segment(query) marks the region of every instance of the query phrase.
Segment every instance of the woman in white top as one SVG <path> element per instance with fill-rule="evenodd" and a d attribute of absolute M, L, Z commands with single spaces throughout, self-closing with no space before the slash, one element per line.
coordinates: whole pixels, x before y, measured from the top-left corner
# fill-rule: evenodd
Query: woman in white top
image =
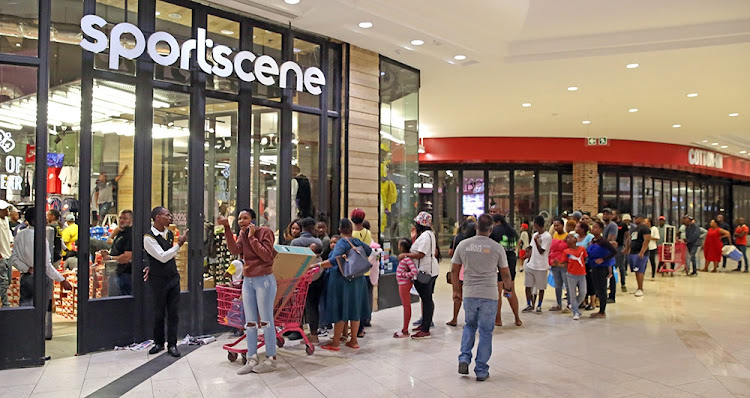
<path fill-rule="evenodd" d="M 419 294 L 422 301 L 422 321 L 419 327 L 418 333 L 411 335 L 412 339 L 427 339 L 431 337 L 430 328 L 433 321 L 434 307 L 433 295 L 436 280 L 439 273 L 439 268 L 438 263 L 441 258 L 437 245 L 437 240 L 434 232 L 432 229 L 432 216 L 426 212 L 420 212 L 414 219 L 417 237 L 411 248 L 409 253 L 400 253 L 399 260 L 409 257 L 417 265 L 419 272 L 417 278 L 414 282 L 414 286 Z M 429 281 L 419 280 L 427 277 L 429 275 Z"/>
<path fill-rule="evenodd" d="M 655 280 L 655 275 L 658 265 L 656 261 L 656 256 L 658 247 L 657 242 L 660 238 L 659 229 L 653 225 L 651 218 L 647 218 L 646 221 L 647 226 L 649 227 L 651 232 L 650 239 L 648 246 L 649 259 L 651 263 L 652 275 L 652 280 Z"/>

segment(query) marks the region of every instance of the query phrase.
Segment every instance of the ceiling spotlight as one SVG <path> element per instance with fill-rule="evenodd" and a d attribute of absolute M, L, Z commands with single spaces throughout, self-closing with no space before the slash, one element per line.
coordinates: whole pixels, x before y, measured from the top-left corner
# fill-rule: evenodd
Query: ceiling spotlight
<path fill-rule="evenodd" d="M 632 64 L 628 64 L 627 63 L 626 68 L 630 69 L 634 69 L 639 67 L 639 64 L 637 63 L 630 63 Z"/>
<path fill-rule="evenodd" d="M 638 109 L 637 108 L 633 108 L 628 110 L 630 111 L 628 112 L 633 113 L 638 112 Z"/>
<path fill-rule="evenodd" d="M 675 124 L 671 126 L 674 128 L 679 128 L 682 126 L 679 124 Z"/>
<path fill-rule="evenodd" d="M 714 146 L 718 146 L 719 144 L 715 142 L 710 145 Z"/>
<path fill-rule="evenodd" d="M 586 120 L 585 120 L 581 122 L 582 124 L 587 125 L 591 123 L 590 121 Z"/>
<path fill-rule="evenodd" d="M 700 142 L 705 143 L 709 142 L 707 141 L 709 140 L 703 140 Z"/>
<path fill-rule="evenodd" d="M 532 104 L 530 103 L 522 103 L 521 107 L 522 106 L 523 107 L 527 107 L 525 108 L 531 107 Z"/>
<path fill-rule="evenodd" d="M 577 91 L 579 88 L 576 86 L 571 86 L 566 89 L 569 91 Z"/>
<path fill-rule="evenodd" d="M 411 41 L 411 44 L 415 46 L 420 46 L 424 44 L 424 41 L 422 40 L 416 39 Z"/>
<path fill-rule="evenodd" d="M 738 152 L 741 154 L 745 154 L 748 152 L 744 150 L 742 151 Z"/>
<path fill-rule="evenodd" d="M 292 5 L 298 4 L 301 1 L 299 0 L 284 0 L 285 3 Z"/>
<path fill-rule="evenodd" d="M 162 14 L 158 11 L 156 11 L 155 14 L 155 16 L 158 16 Z"/>
<path fill-rule="evenodd" d="M 374 26 L 372 22 L 360 22 L 358 25 L 359 27 L 364 29 L 368 29 Z"/>
<path fill-rule="evenodd" d="M 687 95 L 688 98 L 693 98 L 698 96 L 698 93 L 690 93 L 688 94 Z"/>
<path fill-rule="evenodd" d="M 168 16 L 173 19 L 181 19 L 182 17 L 183 16 L 177 13 L 170 13 Z"/>
<path fill-rule="evenodd" d="M 293 51 L 295 53 L 300 53 L 302 50 L 298 48 L 294 48 Z"/>
<path fill-rule="evenodd" d="M 454 59 L 457 60 L 461 61 L 466 59 L 467 57 L 464 55 L 458 55 L 454 56 Z"/>
<path fill-rule="evenodd" d="M 723 145 L 719 147 L 722 149 L 725 149 L 729 147 L 727 145 Z"/>
<path fill-rule="evenodd" d="M 219 32 L 225 35 L 233 35 L 234 33 L 233 31 L 224 29 Z"/>
<path fill-rule="evenodd" d="M 735 117 L 739 116 L 739 113 L 731 113 L 727 116 L 731 117 Z"/>

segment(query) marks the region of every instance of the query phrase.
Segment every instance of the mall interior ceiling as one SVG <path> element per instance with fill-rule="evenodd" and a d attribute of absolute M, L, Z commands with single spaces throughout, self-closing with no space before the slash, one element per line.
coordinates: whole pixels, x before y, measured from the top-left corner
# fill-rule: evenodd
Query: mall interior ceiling
<path fill-rule="evenodd" d="M 750 156 L 750 13 L 750 0 L 657 0 L 606 1 L 596 0 L 467 0 L 459 2 L 448 0 L 414 1 L 388 0 L 213 0 L 214 5 L 237 9 L 367 48 L 421 70 L 420 137 L 493 136 L 558 137 L 597 137 L 664 142 L 700 146 L 738 156 Z"/>

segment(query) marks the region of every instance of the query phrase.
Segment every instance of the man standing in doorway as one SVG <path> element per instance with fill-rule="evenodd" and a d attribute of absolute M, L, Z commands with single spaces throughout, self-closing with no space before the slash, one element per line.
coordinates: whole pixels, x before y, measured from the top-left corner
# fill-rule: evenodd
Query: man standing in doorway
<path fill-rule="evenodd" d="M 733 271 L 740 272 L 744 261 L 745 268 L 743 272 L 748 273 L 747 243 L 747 237 L 750 230 L 745 223 L 745 219 L 741 216 L 738 220 L 738 224 L 734 234 L 735 241 L 735 245 L 740 251 L 743 255 L 743 259 L 738 263 L 738 267 Z"/>
<path fill-rule="evenodd" d="M 731 226 L 726 222 L 723 214 L 718 214 L 716 218 L 717 223 L 721 229 L 728 231 L 732 231 Z M 731 235 L 728 237 L 722 237 L 721 241 L 723 246 L 730 245 L 732 244 L 731 239 Z M 722 268 L 726 268 L 727 257 L 722 255 L 723 261 Z"/>
<path fill-rule="evenodd" d="M 531 240 L 530 247 L 527 249 L 529 260 L 524 267 L 525 271 L 525 290 L 527 301 L 527 306 L 522 312 L 533 312 L 535 303 L 532 294 L 532 288 L 538 288 L 538 301 L 536 304 L 536 312 L 541 314 L 544 295 L 544 291 L 547 285 L 547 277 L 549 265 L 549 250 L 551 245 L 552 237 L 544 228 L 544 219 L 541 215 L 534 218 L 533 225 L 535 232 Z"/>
<path fill-rule="evenodd" d="M 688 251 L 688 260 L 692 265 L 692 271 L 688 276 L 697 276 L 697 261 L 696 257 L 697 251 L 701 244 L 701 237 L 702 233 L 700 227 L 695 222 L 692 216 L 688 215 L 682 216 L 682 222 L 685 227 L 684 234 L 684 239 L 686 243 Z"/>
<path fill-rule="evenodd" d="M 116 276 L 117 282 L 121 295 L 132 295 L 132 232 L 133 214 L 131 210 L 124 210 L 120 213 L 118 226 L 113 233 L 111 238 L 111 248 L 109 252 L 104 251 L 103 257 L 104 261 L 112 259 L 117 261 Z"/>
<path fill-rule="evenodd" d="M 452 261 L 451 280 L 453 288 L 453 297 L 455 301 L 463 300 L 465 312 L 465 325 L 463 330 L 458 372 L 464 375 L 468 374 L 477 331 L 479 329 L 479 343 L 477 348 L 475 372 L 478 381 L 485 381 L 489 376 L 489 361 L 492 351 L 492 337 L 498 305 L 497 274 L 501 273 L 503 282 L 503 295 L 509 297 L 512 291 L 512 282 L 505 250 L 501 245 L 489 237 L 493 228 L 493 218 L 487 214 L 481 214 L 477 220 L 477 236 L 461 241 L 456 248 Z M 464 280 L 461 286 L 459 276 L 462 265 L 464 269 Z"/>
<path fill-rule="evenodd" d="M 635 294 L 636 297 L 643 297 L 643 284 L 645 272 L 649 260 L 646 254 L 651 237 L 651 230 L 644 222 L 644 217 L 641 215 L 637 215 L 635 220 L 636 226 L 630 229 L 630 233 L 627 239 L 625 253 L 628 254 L 628 260 L 632 271 L 636 273 L 637 287 Z"/>
<path fill-rule="evenodd" d="M 152 355 L 157 353 L 164 349 L 165 340 L 164 327 L 165 314 L 167 318 L 167 333 L 166 342 L 168 346 L 168 353 L 175 358 L 181 355 L 176 346 L 180 288 L 180 276 L 176 266 L 175 257 L 180 248 L 187 240 L 187 229 L 178 241 L 178 245 L 174 245 L 174 234 L 168 228 L 172 221 L 172 215 L 168 209 L 158 206 L 153 209 L 151 215 L 153 226 L 144 236 L 143 243 L 147 259 L 147 266 L 144 270 L 144 281 L 149 281 L 152 291 L 154 318 L 153 333 L 154 345 L 148 353 Z"/>
<path fill-rule="evenodd" d="M 106 215 L 111 207 L 115 206 L 114 199 L 114 189 L 117 183 L 121 179 L 129 165 L 125 165 L 122 170 L 114 179 L 108 180 L 107 177 L 107 173 L 101 172 L 95 186 L 94 200 L 97 204 L 99 212 L 98 214 L 98 218 L 102 223 Z"/>
<path fill-rule="evenodd" d="M 602 220 L 604 227 L 602 235 L 611 245 L 617 249 L 617 253 L 615 262 L 617 265 L 617 259 L 623 257 L 622 250 L 617 242 L 618 230 L 618 225 L 613 220 L 613 215 L 614 211 L 610 208 L 604 208 L 601 213 L 602 215 Z M 616 293 L 616 282 L 613 276 L 609 281 L 609 293 L 607 301 L 609 303 L 615 303 Z"/>
<path fill-rule="evenodd" d="M 13 207 L 7 202 L 3 200 L 0 200 L 0 302 L 2 307 L 9 307 L 10 305 L 7 294 L 12 276 L 12 268 L 8 260 L 12 253 L 11 249 L 13 238 L 7 218 L 9 215 L 9 209 Z"/>

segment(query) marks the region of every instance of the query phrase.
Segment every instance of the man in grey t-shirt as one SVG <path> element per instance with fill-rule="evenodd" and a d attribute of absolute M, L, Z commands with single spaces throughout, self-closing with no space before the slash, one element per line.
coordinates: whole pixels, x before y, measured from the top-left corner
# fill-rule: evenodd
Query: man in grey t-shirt
<path fill-rule="evenodd" d="M 477 328 L 479 332 L 479 343 L 477 349 L 475 372 L 478 381 L 485 381 L 489 376 L 489 367 L 487 363 L 492 353 L 492 337 L 498 302 L 497 273 L 502 275 L 504 295 L 510 295 L 513 285 L 505 252 L 501 245 L 489 237 L 493 228 L 493 218 L 486 213 L 477 218 L 477 236 L 461 241 L 456 248 L 452 261 L 451 281 L 453 288 L 453 301 L 463 301 L 465 313 L 465 325 L 463 331 L 459 361 L 459 373 L 468 375 Z M 459 281 L 459 275 L 462 265 L 464 269 L 464 281 L 462 286 Z"/>

